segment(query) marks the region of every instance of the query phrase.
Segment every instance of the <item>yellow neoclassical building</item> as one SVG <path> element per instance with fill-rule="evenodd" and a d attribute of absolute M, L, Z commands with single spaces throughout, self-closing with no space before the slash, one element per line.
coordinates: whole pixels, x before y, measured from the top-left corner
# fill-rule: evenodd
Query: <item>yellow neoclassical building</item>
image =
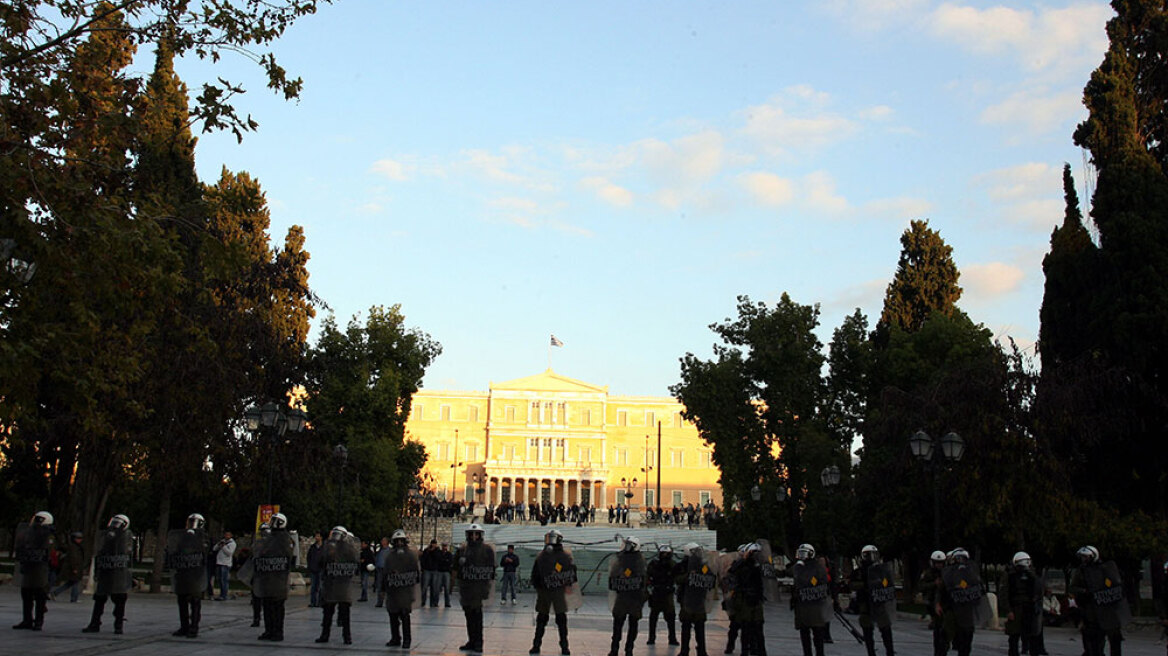
<path fill-rule="evenodd" d="M 407 437 L 423 443 L 429 456 L 424 474 L 440 497 L 491 504 L 550 501 L 567 505 L 586 502 L 601 508 L 626 502 L 625 492 L 634 494 L 628 505 L 634 508 L 722 504 L 719 474 L 711 459 L 711 450 L 700 438 L 694 425 L 681 418 L 682 405 L 670 397 L 609 395 L 607 388 L 568 378 L 549 369 L 536 375 L 501 383 L 491 383 L 487 391 L 419 391 L 414 395 L 411 415 L 406 425 Z"/>

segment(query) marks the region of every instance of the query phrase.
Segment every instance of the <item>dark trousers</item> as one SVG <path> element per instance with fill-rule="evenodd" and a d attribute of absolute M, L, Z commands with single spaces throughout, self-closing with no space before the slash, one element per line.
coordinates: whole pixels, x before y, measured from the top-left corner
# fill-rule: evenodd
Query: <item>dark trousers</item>
<path fill-rule="evenodd" d="M 958 628 L 954 631 L 953 646 L 959 656 L 970 656 L 974 632 L 972 628 L 968 629 Z"/>
<path fill-rule="evenodd" d="M 20 625 L 34 628 L 39 630 L 43 625 L 44 616 L 46 612 L 48 595 L 44 588 L 27 588 L 21 587 L 22 607 L 22 621 Z"/>
<path fill-rule="evenodd" d="M 814 649 L 815 656 L 824 656 L 824 643 L 825 631 L 823 627 L 802 627 L 799 630 L 803 653 L 803 656 L 812 656 L 812 645 Z"/>
<path fill-rule="evenodd" d="M 944 622 L 940 617 L 934 616 L 932 622 L 933 644 L 933 652 L 934 656 L 945 656 L 949 650 L 950 645 L 948 636 L 943 626 Z"/>
<path fill-rule="evenodd" d="M 766 648 L 765 641 L 763 637 L 763 621 L 759 621 L 745 622 L 741 623 L 740 628 L 742 644 L 741 645 L 741 653 L 745 656 L 766 656 Z"/>
<path fill-rule="evenodd" d="M 668 628 L 668 636 L 669 644 L 674 644 L 677 642 L 676 633 L 676 613 L 671 609 L 661 610 L 654 609 L 650 611 L 647 645 L 655 642 L 656 630 L 659 615 L 663 615 Z"/>
<path fill-rule="evenodd" d="M 481 607 L 476 608 L 463 608 L 466 621 L 468 640 L 467 647 L 475 651 L 481 651 L 483 643 L 483 611 Z"/>
<path fill-rule="evenodd" d="M 1082 630 L 1082 637 L 1085 653 L 1089 656 L 1103 656 L 1105 640 L 1110 645 L 1110 656 L 1122 656 L 1122 632 L 1118 630 L 1110 632 L 1105 631 L 1096 624 L 1084 622 Z"/>
<path fill-rule="evenodd" d="M 283 641 L 284 635 L 285 599 L 266 598 L 262 598 L 261 601 L 264 626 L 265 630 L 261 636 L 263 638 L 275 641 Z"/>
<path fill-rule="evenodd" d="M 632 656 L 633 650 L 634 642 L 638 632 L 639 617 L 633 617 L 627 614 L 622 614 L 618 616 L 614 616 L 613 625 L 613 629 L 609 656 L 615 656 L 618 654 L 621 642 L 623 628 L 627 617 L 628 621 L 628 629 L 627 638 L 625 644 L 625 655 Z"/>
<path fill-rule="evenodd" d="M 689 653 L 689 644 L 692 631 L 696 647 L 696 652 L 697 656 L 706 656 L 705 631 L 705 620 L 695 621 L 686 619 L 682 619 L 681 624 L 681 648 L 679 652 L 679 656 L 687 656 Z"/>
<path fill-rule="evenodd" d="M 177 595 L 178 607 L 179 605 L 180 632 L 190 637 L 196 636 L 201 618 L 201 593 L 196 594 L 183 594 Z"/>
<path fill-rule="evenodd" d="M 550 616 L 545 612 L 536 614 L 536 627 L 532 649 L 536 652 L 540 651 L 542 641 Z M 567 653 L 569 644 L 568 640 L 567 613 L 555 613 L 555 621 L 558 630 L 560 646 L 563 653 Z"/>
<path fill-rule="evenodd" d="M 862 627 L 863 636 L 868 656 L 876 656 L 874 635 L 876 627 L 869 623 L 867 627 Z M 879 629 L 886 656 L 893 656 L 894 652 L 893 647 L 893 639 L 891 627 L 880 627 Z"/>
<path fill-rule="evenodd" d="M 325 602 L 323 605 L 323 614 L 322 629 L 320 638 L 324 640 L 328 640 L 330 636 L 332 622 L 335 612 L 338 617 L 338 623 L 342 630 L 342 637 L 345 644 L 351 644 L 351 628 L 350 617 L 351 603 L 333 603 Z"/>
<path fill-rule="evenodd" d="M 411 625 L 411 614 L 408 610 L 403 612 L 389 612 L 391 638 L 387 646 L 399 646 L 407 648 L 411 645 L 412 640 Z"/>
<path fill-rule="evenodd" d="M 94 594 L 94 606 L 89 627 L 96 629 L 100 627 L 105 605 L 108 599 L 113 600 L 113 615 L 115 622 L 115 633 L 121 633 L 123 628 L 125 613 L 125 607 L 128 596 L 126 593 L 117 593 L 109 595 Z"/>

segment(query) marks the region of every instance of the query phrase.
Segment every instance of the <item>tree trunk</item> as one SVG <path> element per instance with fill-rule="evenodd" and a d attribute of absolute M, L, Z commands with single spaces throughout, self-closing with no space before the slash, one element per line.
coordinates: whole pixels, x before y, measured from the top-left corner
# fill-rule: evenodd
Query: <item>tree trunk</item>
<path fill-rule="evenodd" d="M 150 586 L 150 593 L 161 593 L 161 585 L 165 561 L 170 510 L 173 486 L 167 478 L 163 483 L 163 487 L 160 497 L 157 530 L 152 578 Z"/>

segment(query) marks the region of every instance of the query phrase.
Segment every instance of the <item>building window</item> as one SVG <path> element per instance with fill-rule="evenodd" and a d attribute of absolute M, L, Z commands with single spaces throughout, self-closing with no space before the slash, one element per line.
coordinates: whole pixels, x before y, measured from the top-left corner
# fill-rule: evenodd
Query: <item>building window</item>
<path fill-rule="evenodd" d="M 471 405 L 468 409 L 468 421 L 476 424 L 479 420 L 479 407 Z"/>
<path fill-rule="evenodd" d="M 645 452 L 646 466 L 648 468 L 652 468 L 656 466 L 656 450 L 650 449 Z"/>
<path fill-rule="evenodd" d="M 625 489 L 621 488 L 617 488 L 614 493 L 614 505 L 624 505 L 627 500 L 624 495 L 625 495 Z"/>
<path fill-rule="evenodd" d="M 437 459 L 441 461 L 447 461 L 451 460 L 450 453 L 450 443 L 442 442 L 437 445 L 438 447 L 438 455 Z"/>
<path fill-rule="evenodd" d="M 674 413 L 673 418 L 673 424 L 674 428 L 682 428 L 684 421 L 682 415 L 679 411 L 678 413 Z"/>
<path fill-rule="evenodd" d="M 540 418 L 540 403 L 536 401 L 531 402 L 528 423 L 538 423 Z"/>
<path fill-rule="evenodd" d="M 614 448 L 614 455 L 615 465 L 620 466 L 628 466 L 628 452 L 627 448 Z"/>
<path fill-rule="evenodd" d="M 442 421 L 450 421 L 451 413 L 451 408 L 447 405 L 441 406 L 441 411 L 440 415 Z"/>
<path fill-rule="evenodd" d="M 655 412 L 650 411 L 645 413 L 645 425 L 649 427 L 655 426 L 656 422 Z"/>
<path fill-rule="evenodd" d="M 504 503 L 511 503 L 511 485 L 505 485 L 501 487 L 501 501 Z"/>
<path fill-rule="evenodd" d="M 557 423 L 566 426 L 567 424 L 567 402 L 562 402 L 557 405 Z"/>
<path fill-rule="evenodd" d="M 505 421 L 509 423 L 515 423 L 515 406 L 505 406 Z"/>
<path fill-rule="evenodd" d="M 413 411 L 414 419 L 418 420 L 422 420 L 424 417 L 424 404 L 418 404 L 413 407 Z"/>
<path fill-rule="evenodd" d="M 711 452 L 707 450 L 700 450 L 699 453 L 699 466 L 703 468 L 711 468 Z"/>
<path fill-rule="evenodd" d="M 475 500 L 475 487 L 471 484 L 467 484 L 465 488 L 465 496 L 464 500 L 468 502 Z"/>
<path fill-rule="evenodd" d="M 580 463 L 587 464 L 591 464 L 592 448 L 590 447 L 579 447 L 579 459 Z"/>
<path fill-rule="evenodd" d="M 591 409 L 585 409 L 580 411 L 580 420 L 582 425 L 589 426 L 591 425 Z"/>
<path fill-rule="evenodd" d="M 473 443 L 465 445 L 465 459 L 468 463 L 478 461 L 478 450 L 477 452 L 478 445 Z"/>
<path fill-rule="evenodd" d="M 710 503 L 711 499 L 711 493 L 708 491 L 699 491 L 699 497 L 700 505 L 704 507 Z"/>
<path fill-rule="evenodd" d="M 628 426 L 628 420 L 627 411 L 623 410 L 618 410 L 617 417 L 617 424 L 620 426 Z"/>
<path fill-rule="evenodd" d="M 683 449 L 670 449 L 670 467 L 684 467 Z"/>
<path fill-rule="evenodd" d="M 645 495 L 644 500 L 646 507 L 656 507 L 655 493 L 655 489 L 645 489 L 644 494 Z"/>
<path fill-rule="evenodd" d="M 680 490 L 672 490 L 672 505 L 675 507 L 681 507 L 683 504 L 683 492 Z"/>
<path fill-rule="evenodd" d="M 537 459 L 539 444 L 539 438 L 529 438 L 527 442 L 527 447 L 526 460 L 533 461 Z"/>

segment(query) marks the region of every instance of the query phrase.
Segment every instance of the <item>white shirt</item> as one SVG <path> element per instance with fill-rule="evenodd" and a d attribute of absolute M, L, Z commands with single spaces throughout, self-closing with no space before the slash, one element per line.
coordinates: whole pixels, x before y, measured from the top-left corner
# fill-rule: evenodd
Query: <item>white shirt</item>
<path fill-rule="evenodd" d="M 228 539 L 220 548 L 216 556 L 216 564 L 222 566 L 226 566 L 230 567 L 233 563 L 233 555 L 237 545 L 233 539 Z"/>

